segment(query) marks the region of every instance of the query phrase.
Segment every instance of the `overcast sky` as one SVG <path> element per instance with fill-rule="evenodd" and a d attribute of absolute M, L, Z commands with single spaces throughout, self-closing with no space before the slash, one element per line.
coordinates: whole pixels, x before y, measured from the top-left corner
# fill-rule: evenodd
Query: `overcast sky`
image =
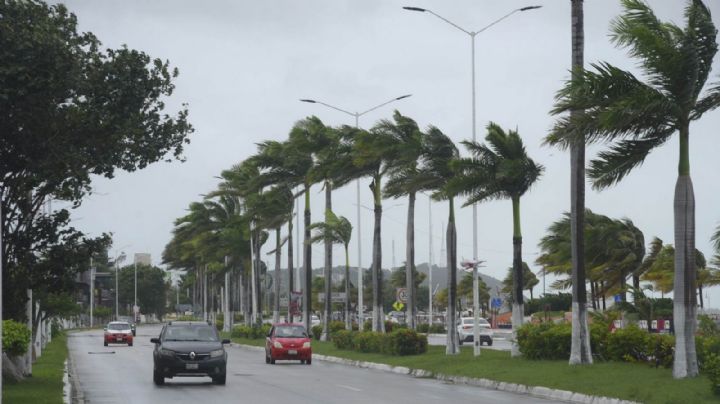
<path fill-rule="evenodd" d="M 471 138 L 471 80 L 469 36 L 429 14 L 406 11 L 400 7 L 410 5 L 428 8 L 472 32 L 517 8 L 537 4 L 543 8 L 516 14 L 476 36 L 477 107 L 478 139 L 483 140 L 488 121 L 519 130 L 527 146 L 528 154 L 547 168 L 539 183 L 522 200 L 523 257 L 536 272 L 537 244 L 549 225 L 569 209 L 569 153 L 541 145 L 555 119 L 549 115 L 554 95 L 568 76 L 571 46 L 570 0 L 476 0 L 430 1 L 425 0 L 183 1 L 65 1 L 65 5 L 78 16 L 80 30 L 93 32 L 109 49 L 126 45 L 170 62 L 180 70 L 175 93 L 166 105 L 170 113 L 178 110 L 180 103 L 189 103 L 190 119 L 196 130 L 185 153 L 187 163 L 157 163 L 134 174 L 121 172 L 112 180 L 94 179 L 95 192 L 73 215 L 75 226 L 94 235 L 113 232 L 116 251 L 152 253 L 153 263 L 158 264 L 176 218 L 184 215 L 189 204 L 215 188 L 219 173 L 255 153 L 257 141 L 285 139 L 294 122 L 314 114 L 329 125 L 352 124 L 355 118 L 319 105 L 298 102 L 300 98 L 316 99 L 350 111 L 362 111 L 402 94 L 414 95 L 363 116 L 359 124 L 367 129 L 380 119 L 391 117 L 394 108 L 416 120 L 423 127 L 434 124 L 457 141 Z M 587 188 L 587 208 L 615 218 L 628 217 L 644 232 L 647 243 L 656 235 L 668 243 L 673 243 L 673 191 L 677 174 L 678 146 L 675 139 L 655 152 L 621 184 L 599 193 Z M 691 126 L 691 166 L 697 201 L 697 248 L 711 256 L 710 235 L 720 219 L 718 139 L 720 112 L 715 110 Z M 501 279 L 512 262 L 512 211 L 510 201 L 495 201 L 478 206 L 479 258 L 487 261 L 485 273 Z M 621 11 L 619 0 L 585 0 L 585 62 L 607 61 L 630 70 L 636 65 L 622 49 L 613 48 L 608 39 L 609 24 Z M 445 203 L 432 203 L 433 229 L 429 229 L 427 197 L 420 196 L 416 212 L 416 263 L 428 261 L 429 235 L 433 236 L 434 262 L 442 264 L 441 243 L 448 212 Z M 406 200 L 385 200 L 383 220 L 383 266 L 404 263 Z M 457 215 L 459 259 L 472 257 L 471 208 L 462 208 Z M 333 192 L 335 213 L 348 217 L 356 227 L 356 188 L 355 184 Z M 683 0 L 648 0 L 659 17 L 683 25 Z M 371 262 L 372 212 L 362 208 L 362 263 L 366 268 Z M 312 191 L 313 221 L 322 220 L 323 196 L 318 185 Z M 705 303 L 720 307 L 720 288 L 712 288 Z M 361 187 L 361 205 L 373 206 L 366 180 Z M 708 0 L 716 25 L 720 25 L 720 3 Z M 313 257 L 314 267 L 322 266 L 322 247 L 316 246 Z M 352 237 L 351 264 L 358 265 L 356 235 Z M 716 57 L 712 81 L 718 80 L 720 58 Z M 336 263 L 342 262 L 341 248 L 335 249 Z M 588 152 L 588 159 L 600 149 L 592 146 Z"/>

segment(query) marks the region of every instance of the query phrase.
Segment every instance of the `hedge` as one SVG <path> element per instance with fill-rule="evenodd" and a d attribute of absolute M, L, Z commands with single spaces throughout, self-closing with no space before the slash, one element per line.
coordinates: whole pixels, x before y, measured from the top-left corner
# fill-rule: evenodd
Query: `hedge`
<path fill-rule="evenodd" d="M 370 331 L 357 332 L 353 331 L 341 330 L 335 333 L 332 338 L 333 343 L 338 349 L 349 350 L 353 350 L 365 353 L 378 353 L 402 356 L 420 354 L 427 351 L 427 337 L 412 330 L 405 328 L 400 328 L 390 333 L 381 333 Z"/>
<path fill-rule="evenodd" d="M 261 326 L 254 325 L 252 326 L 239 325 L 232 328 L 231 337 L 240 338 L 258 339 L 265 338 L 270 331 L 271 325 L 269 324 L 264 324 Z"/>
<path fill-rule="evenodd" d="M 19 356 L 26 353 L 30 342 L 31 333 L 27 326 L 13 320 L 3 320 L 2 339 L 2 350 L 10 356 Z"/>

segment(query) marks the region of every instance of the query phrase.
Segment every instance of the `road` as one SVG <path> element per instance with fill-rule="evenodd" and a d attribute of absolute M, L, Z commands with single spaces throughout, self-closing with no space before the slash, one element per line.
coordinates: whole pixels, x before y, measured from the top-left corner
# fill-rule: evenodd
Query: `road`
<path fill-rule="evenodd" d="M 155 324 L 138 327 L 134 347 L 119 345 L 103 347 L 101 330 L 94 330 L 68 334 L 69 351 L 87 404 L 114 403 L 225 403 L 238 402 L 265 403 L 371 403 L 375 404 L 384 403 L 436 403 L 440 401 L 470 403 L 548 403 L 552 401 L 475 387 L 450 384 L 431 379 L 415 378 L 409 376 L 318 361 L 309 366 L 279 361 L 277 365 L 265 365 L 263 353 L 234 346 L 227 347 L 229 360 L 227 386 L 212 385 L 209 378 L 183 378 L 167 379 L 164 386 L 155 386 L 152 381 L 152 345 L 149 340 L 159 334 L 160 327 Z"/>

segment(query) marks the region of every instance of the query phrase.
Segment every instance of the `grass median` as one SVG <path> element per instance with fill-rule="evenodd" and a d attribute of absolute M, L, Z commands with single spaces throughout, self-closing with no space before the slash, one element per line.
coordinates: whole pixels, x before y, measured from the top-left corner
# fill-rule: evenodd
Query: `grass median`
<path fill-rule="evenodd" d="M 529 360 L 518 358 L 511 358 L 509 352 L 483 349 L 480 358 L 473 357 L 472 347 L 462 347 L 460 355 L 446 356 L 444 346 L 429 346 L 426 354 L 411 356 L 393 356 L 378 354 L 367 354 L 351 351 L 339 350 L 328 342 L 313 341 L 313 353 L 363 361 L 427 370 L 435 373 L 478 378 L 565 390 L 598 396 L 605 396 L 647 403 L 718 403 L 717 397 L 712 395 L 708 379 L 703 376 L 691 379 L 673 380 L 671 369 L 656 369 L 643 364 L 608 362 L 599 362 L 591 366 L 568 366 L 567 361 Z M 247 345 L 264 346 L 264 339 L 233 338 L 234 342 Z"/>
<path fill-rule="evenodd" d="M 54 338 L 43 351 L 41 356 L 32 366 L 33 375 L 17 383 L 10 383 L 4 380 L 3 385 L 2 397 L 3 403 L 63 404 L 63 385 L 64 363 L 68 355 L 67 341 L 66 336 L 62 334 Z"/>

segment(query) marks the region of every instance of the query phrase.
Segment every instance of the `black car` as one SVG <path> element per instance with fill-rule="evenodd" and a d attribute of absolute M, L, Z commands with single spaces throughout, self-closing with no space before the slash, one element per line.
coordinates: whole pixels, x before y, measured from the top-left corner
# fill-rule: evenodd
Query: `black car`
<path fill-rule="evenodd" d="M 156 385 L 163 385 L 165 378 L 207 376 L 211 377 L 214 383 L 222 385 L 226 384 L 226 374 L 227 354 L 223 345 L 231 342 L 227 340 L 221 340 L 215 327 L 203 322 L 170 322 L 163 327 L 159 337 L 150 339 L 155 345 L 153 354 L 154 364 L 153 380 Z"/>

